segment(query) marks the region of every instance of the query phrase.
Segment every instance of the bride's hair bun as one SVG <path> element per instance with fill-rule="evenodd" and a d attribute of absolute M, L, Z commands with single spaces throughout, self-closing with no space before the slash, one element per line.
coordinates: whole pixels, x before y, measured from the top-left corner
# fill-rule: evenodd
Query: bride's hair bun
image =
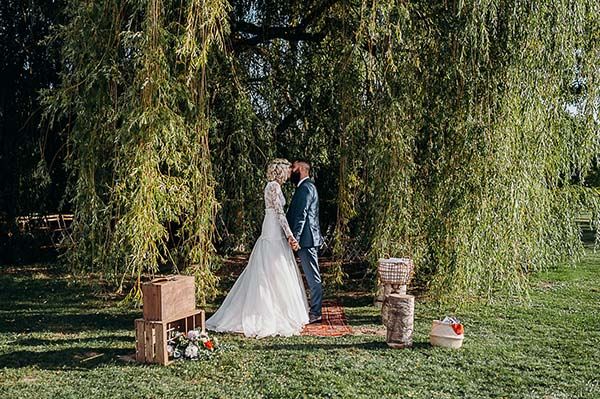
<path fill-rule="evenodd" d="M 277 158 L 268 163 L 266 174 L 268 181 L 276 181 L 282 183 L 286 181 L 289 175 L 289 170 L 291 163 L 287 159 Z"/>

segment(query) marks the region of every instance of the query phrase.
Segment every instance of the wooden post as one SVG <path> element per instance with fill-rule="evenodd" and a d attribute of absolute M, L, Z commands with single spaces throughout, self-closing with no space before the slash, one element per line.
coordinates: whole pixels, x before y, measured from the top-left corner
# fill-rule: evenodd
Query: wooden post
<path fill-rule="evenodd" d="M 387 316 L 384 322 L 387 329 L 386 343 L 393 348 L 404 348 L 412 346 L 413 340 L 414 318 L 414 295 L 389 294 L 385 300 L 383 308 L 387 310 Z"/>

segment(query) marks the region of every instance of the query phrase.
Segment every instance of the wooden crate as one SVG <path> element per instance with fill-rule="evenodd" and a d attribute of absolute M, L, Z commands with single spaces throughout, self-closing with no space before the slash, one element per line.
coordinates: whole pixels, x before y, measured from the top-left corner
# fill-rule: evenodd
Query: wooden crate
<path fill-rule="evenodd" d="M 202 332 L 205 332 L 205 312 L 202 310 L 195 310 L 183 318 L 164 321 L 150 321 L 143 319 L 135 319 L 136 343 L 136 361 L 144 363 L 155 363 L 165 365 L 172 363 L 173 359 L 169 357 L 167 350 L 167 345 L 175 336 L 179 332 L 186 334 L 190 330 L 200 327 Z"/>
<path fill-rule="evenodd" d="M 142 284 L 143 304 L 143 318 L 147 321 L 165 321 L 178 319 L 184 317 L 195 310 L 195 281 L 193 276 L 188 276 L 177 275 L 168 277 L 158 278 L 146 283 Z"/>

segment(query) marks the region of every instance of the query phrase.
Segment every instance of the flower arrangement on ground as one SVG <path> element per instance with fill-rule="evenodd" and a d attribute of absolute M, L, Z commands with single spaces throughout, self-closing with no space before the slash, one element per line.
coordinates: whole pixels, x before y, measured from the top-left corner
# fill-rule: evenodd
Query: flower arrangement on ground
<path fill-rule="evenodd" d="M 187 332 L 187 334 L 179 332 L 170 340 L 167 349 L 168 353 L 176 360 L 187 359 L 192 360 L 209 359 L 217 352 L 221 351 L 222 347 L 219 343 L 216 337 L 211 338 L 207 333 L 195 329 Z"/>

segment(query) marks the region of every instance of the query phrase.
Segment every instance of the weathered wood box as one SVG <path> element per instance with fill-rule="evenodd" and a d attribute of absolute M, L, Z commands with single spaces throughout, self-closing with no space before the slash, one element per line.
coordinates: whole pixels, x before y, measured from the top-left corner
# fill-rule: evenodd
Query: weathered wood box
<path fill-rule="evenodd" d="M 167 345 L 174 340 L 177 332 L 185 333 L 199 327 L 204 334 L 205 330 L 205 312 L 202 310 L 195 310 L 185 317 L 171 320 L 155 321 L 150 321 L 143 319 L 135 319 L 136 349 L 136 361 L 144 363 L 155 363 L 163 365 L 169 365 L 173 360 L 167 350 Z"/>
<path fill-rule="evenodd" d="M 159 321 L 174 320 L 186 316 L 195 311 L 195 282 L 193 276 L 188 276 L 177 275 L 168 277 L 158 278 L 146 283 L 142 284 L 143 304 L 143 316 L 145 321 Z"/>

